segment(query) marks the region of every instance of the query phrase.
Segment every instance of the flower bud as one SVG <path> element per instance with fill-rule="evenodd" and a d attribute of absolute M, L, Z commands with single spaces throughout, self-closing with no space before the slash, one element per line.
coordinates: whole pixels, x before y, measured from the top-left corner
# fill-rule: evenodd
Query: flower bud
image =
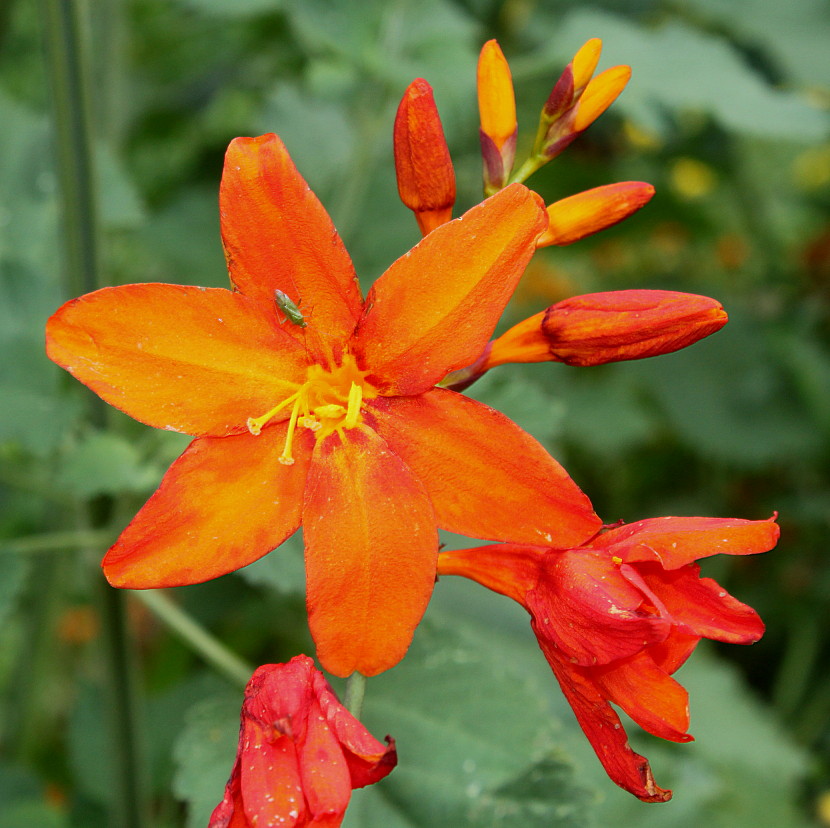
<path fill-rule="evenodd" d="M 477 87 L 480 118 L 480 135 L 484 169 L 485 191 L 489 196 L 505 186 L 513 166 L 517 133 L 517 125 L 515 99 L 510 68 L 496 40 L 489 40 L 482 48 L 479 59 L 477 73 Z"/>

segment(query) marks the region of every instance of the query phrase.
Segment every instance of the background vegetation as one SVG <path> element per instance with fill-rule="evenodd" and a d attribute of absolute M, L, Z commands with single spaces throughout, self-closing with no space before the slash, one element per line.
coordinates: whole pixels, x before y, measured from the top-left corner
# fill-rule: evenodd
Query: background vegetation
<path fill-rule="evenodd" d="M 100 0 L 80 7 L 81 55 L 66 52 L 66 2 L 4 0 L 0 19 L 0 828 L 203 827 L 231 769 L 245 666 L 284 660 L 311 648 L 305 622 L 299 541 L 218 582 L 155 594 L 119 594 L 105 586 L 97 564 L 109 542 L 146 499 L 187 440 L 143 427 L 99 403 L 43 356 L 43 322 L 62 302 L 98 285 L 150 281 L 223 286 L 228 283 L 218 235 L 217 192 L 225 146 L 235 136 L 277 131 L 333 217 L 367 285 L 419 238 L 413 217 L 397 200 L 391 149 L 392 116 L 406 84 L 419 75 L 433 84 L 458 171 L 460 211 L 481 199 L 474 84 L 476 53 L 485 39 L 497 37 L 512 63 L 520 107 L 520 154 L 533 138 L 538 110 L 564 65 L 588 37 L 604 38 L 601 67 L 629 62 L 634 79 L 610 112 L 530 183 L 549 200 L 610 181 L 641 178 L 658 187 L 653 203 L 624 225 L 569 248 L 546 250 L 533 261 L 510 312 L 516 320 L 571 294 L 607 289 L 658 287 L 713 295 L 724 303 L 732 320 L 722 332 L 686 351 L 642 362 L 582 370 L 553 365 L 501 368 L 471 390 L 540 438 L 569 469 L 607 521 L 673 514 L 763 518 L 779 510 L 782 544 L 762 559 L 708 561 L 707 572 L 760 612 L 769 629 L 760 644 L 698 653 L 679 675 L 692 692 L 692 745 L 664 745 L 634 734 L 662 785 L 676 788 L 673 802 L 645 807 L 607 781 L 560 694 L 519 608 L 470 584 L 443 579 L 410 654 L 397 669 L 369 682 L 365 716 L 374 733 L 396 736 L 402 764 L 387 781 L 354 797 L 348 828 L 452 826 L 803 826 L 830 823 L 830 560 L 828 556 L 830 429 L 830 143 L 828 137 L 830 11 L 822 0 L 593 0 L 362 0 Z M 88 64 L 90 130 L 85 135 L 70 67 Z"/>

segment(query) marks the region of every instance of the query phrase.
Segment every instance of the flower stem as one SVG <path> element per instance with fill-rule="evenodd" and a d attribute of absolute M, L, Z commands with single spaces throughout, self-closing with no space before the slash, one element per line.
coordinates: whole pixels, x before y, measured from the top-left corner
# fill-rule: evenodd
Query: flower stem
<path fill-rule="evenodd" d="M 211 634 L 188 614 L 162 593 L 156 590 L 142 590 L 131 593 L 209 664 L 235 684 L 239 684 L 244 688 L 254 671 L 254 666 L 242 659 Z"/>
<path fill-rule="evenodd" d="M 100 530 L 85 530 L 49 532 L 5 540 L 0 540 L 0 554 L 26 555 L 32 554 L 83 548 L 108 546 L 115 537 L 110 530 L 102 529 Z"/>
<path fill-rule="evenodd" d="M 354 672 L 348 677 L 346 687 L 344 704 L 348 711 L 358 720 L 362 711 L 366 685 L 366 677 L 362 674 L 358 672 Z"/>

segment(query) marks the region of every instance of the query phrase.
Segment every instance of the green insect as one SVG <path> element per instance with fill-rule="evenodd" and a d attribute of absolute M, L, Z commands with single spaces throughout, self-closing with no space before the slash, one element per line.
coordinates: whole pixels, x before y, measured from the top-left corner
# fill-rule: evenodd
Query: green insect
<path fill-rule="evenodd" d="M 275 301 L 279 309 L 284 313 L 286 318 L 299 327 L 305 328 L 307 324 L 302 313 L 297 305 L 290 298 L 287 294 L 277 288 L 274 292 Z"/>

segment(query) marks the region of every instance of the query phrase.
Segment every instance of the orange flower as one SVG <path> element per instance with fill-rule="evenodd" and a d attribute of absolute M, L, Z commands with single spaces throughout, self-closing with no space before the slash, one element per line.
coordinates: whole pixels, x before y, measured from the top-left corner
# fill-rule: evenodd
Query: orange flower
<path fill-rule="evenodd" d="M 656 786 L 647 760 L 631 750 L 619 718 L 610 703 L 620 706 L 639 726 L 658 737 L 677 742 L 690 741 L 687 692 L 671 676 L 685 661 L 702 638 L 749 645 L 761 637 L 765 628 L 755 611 L 733 598 L 711 579 L 700 577 L 696 559 L 716 554 L 748 555 L 767 551 L 776 544 L 779 532 L 775 522 L 732 519 L 667 517 L 616 526 L 577 548 L 565 549 L 507 544 L 444 552 L 439 556 L 439 575 L 462 575 L 521 603 L 530 614 L 532 627 L 540 646 L 582 728 L 612 781 L 646 802 L 667 801 L 672 792 Z"/>
<path fill-rule="evenodd" d="M 413 211 L 424 235 L 451 219 L 455 196 L 455 175 L 431 87 L 424 79 L 416 79 L 406 90 L 397 112 L 394 128 L 394 154 L 399 195 L 403 203 Z"/>
<path fill-rule="evenodd" d="M 477 69 L 477 89 L 480 118 L 480 137 L 484 168 L 485 194 L 491 195 L 505 186 L 513 166 L 518 128 L 516 114 L 515 98 L 510 69 L 501 49 L 495 40 L 490 40 L 482 46 Z"/>
<path fill-rule="evenodd" d="M 308 826 L 340 827 L 353 789 L 375 783 L 389 774 L 397 763 L 394 741 L 387 737 L 387 745 L 378 742 L 339 702 L 323 676 L 308 656 L 299 655 L 286 664 L 263 665 L 257 669 L 247 686 L 243 703 L 237 756 L 222 801 L 213 812 L 208 828 L 251 828 L 268 825 L 301 828 Z"/>
<path fill-rule="evenodd" d="M 533 250 L 546 220 L 538 198 L 519 184 L 508 188 L 454 221 L 437 228 L 385 272 L 363 303 L 351 261 L 326 212 L 297 171 L 276 135 L 235 139 L 228 149 L 220 195 L 222 234 L 234 291 L 156 284 L 106 288 L 66 304 L 48 321 L 47 354 L 107 401 L 148 424 L 197 436 L 167 473 L 160 486 L 103 559 L 104 573 L 113 585 L 137 589 L 197 583 L 245 566 L 273 549 L 304 524 L 309 622 L 322 664 L 335 675 L 377 674 L 403 657 L 432 592 L 437 554 L 436 526 L 480 538 L 538 542 L 554 528 L 564 543 L 580 543 L 599 525 L 586 497 L 540 445 L 498 412 L 434 384 L 481 353 Z"/>

